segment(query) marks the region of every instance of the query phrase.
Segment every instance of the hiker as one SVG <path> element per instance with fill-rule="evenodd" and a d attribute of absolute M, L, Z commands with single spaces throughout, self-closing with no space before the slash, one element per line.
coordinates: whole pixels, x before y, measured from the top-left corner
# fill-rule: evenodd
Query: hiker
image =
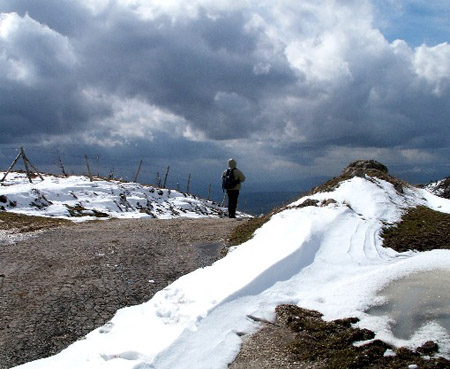
<path fill-rule="evenodd" d="M 241 183 L 245 181 L 245 177 L 243 173 L 236 167 L 236 161 L 233 159 L 228 159 L 228 169 L 223 172 L 222 177 L 222 189 L 227 191 L 228 201 L 228 214 L 229 218 L 235 218 L 236 214 L 237 202 L 239 194 L 239 191 L 241 187 Z"/>

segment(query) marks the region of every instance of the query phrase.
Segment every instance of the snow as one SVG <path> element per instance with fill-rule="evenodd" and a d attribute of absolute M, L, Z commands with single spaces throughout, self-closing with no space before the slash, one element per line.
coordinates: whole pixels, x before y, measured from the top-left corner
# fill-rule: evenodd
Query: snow
<path fill-rule="evenodd" d="M 14 172 L 8 175 L 0 187 L 0 194 L 7 197 L 7 203 L 1 203 L 8 211 L 30 215 L 36 215 L 71 219 L 75 221 L 98 219 L 99 215 L 106 218 L 135 218 L 150 217 L 167 219 L 178 217 L 188 217 L 195 218 L 224 216 L 226 209 L 211 201 L 200 199 L 195 196 L 168 189 L 163 189 L 142 185 L 138 183 L 125 183 L 114 180 L 95 179 L 91 181 L 85 176 L 58 177 L 50 175 L 43 175 L 43 181 L 36 177 L 31 184 L 25 174 Z M 4 178 L 4 172 L 0 172 L 0 178 Z M 243 216 L 240 212 L 237 216 Z"/>
<path fill-rule="evenodd" d="M 390 183 L 370 177 L 362 178 L 356 177 L 343 183 L 332 192 L 315 194 L 298 200 L 276 215 L 259 229 L 251 240 L 231 250 L 229 254 L 209 267 L 199 269 L 182 277 L 156 294 L 147 303 L 119 310 L 110 322 L 92 332 L 57 355 L 18 366 L 22 369 L 83 368 L 132 369 L 197 368 L 226 368 L 239 351 L 241 343 L 240 334 L 255 332 L 260 326 L 251 316 L 270 320 L 274 318 L 274 309 L 278 304 L 288 303 L 320 311 L 326 320 L 355 316 L 361 319 L 357 326 L 373 330 L 378 338 L 395 345 L 416 348 L 428 340 L 435 340 L 440 346 L 440 355 L 450 358 L 450 332 L 433 320 L 426 322 L 407 340 L 395 337 L 390 328 L 392 318 L 388 316 L 373 316 L 367 313 L 368 309 L 382 302 L 378 294 L 384 287 L 412 273 L 434 270 L 450 270 L 450 250 L 399 253 L 382 247 L 380 232 L 384 224 L 398 221 L 403 212 L 410 207 L 422 205 L 450 213 L 450 200 L 439 198 L 422 189 L 406 188 L 403 194 L 398 194 Z M 319 206 L 299 207 L 307 199 L 319 200 Z M 336 201 L 325 203 L 329 198 Z"/>

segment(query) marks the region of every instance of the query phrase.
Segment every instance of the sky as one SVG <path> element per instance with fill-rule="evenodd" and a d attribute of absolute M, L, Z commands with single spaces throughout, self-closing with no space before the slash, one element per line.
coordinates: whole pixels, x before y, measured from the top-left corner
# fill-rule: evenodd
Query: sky
<path fill-rule="evenodd" d="M 65 165 L 75 172 L 83 171 L 85 154 L 104 176 L 111 170 L 127 179 L 132 180 L 141 159 L 143 163 L 140 181 L 151 182 L 170 165 L 169 182 L 185 187 L 190 173 L 193 186 L 205 193 L 207 186 L 220 187 L 220 176 L 231 156 L 247 177 L 246 190 L 288 190 L 309 189 L 312 184 L 335 175 L 355 159 L 376 159 L 388 166 L 392 174 L 415 183 L 439 179 L 450 175 L 450 3 L 446 0 L 344 0 L 291 0 L 269 1 L 195 0 L 188 2 L 172 0 L 1 0 L 0 8 L 0 166 L 7 168 L 22 145 L 38 169 L 57 171 L 58 153 Z"/>
<path fill-rule="evenodd" d="M 303 197 L 275 215 L 257 231 L 252 239 L 230 250 L 226 256 L 208 267 L 201 268 L 180 278 L 157 293 L 145 303 L 120 309 L 111 320 L 56 355 L 15 367 L 22 369 L 191 369 L 225 369 L 239 352 L 242 334 L 249 334 L 262 327 L 256 319 L 273 320 L 276 305 L 291 304 L 321 312 L 326 320 L 359 317 L 358 327 L 370 329 L 376 334 L 375 338 L 398 347 L 418 348 L 431 339 L 439 345 L 439 355 L 450 358 L 450 322 L 447 315 L 450 295 L 446 284 L 450 273 L 450 250 L 414 251 L 399 253 L 390 248 L 382 248 L 381 228 L 399 221 L 402 213 L 409 208 L 423 205 L 446 213 L 450 213 L 450 201 L 433 195 L 425 189 L 406 187 L 401 195 L 392 184 L 373 178 L 356 177 L 344 182 L 332 192 Z M 41 190 L 53 191 L 60 185 L 57 180 L 43 181 Z M 385 291 L 386 286 L 401 290 L 393 298 Z M 306 200 L 316 200 L 321 206 L 301 206 Z M 375 306 L 386 308 L 375 315 L 369 309 Z M 149 283 L 153 283 L 157 277 L 148 272 Z M 394 354 L 392 350 L 387 350 L 386 354 Z M 331 197 L 335 203 L 327 202 Z"/>

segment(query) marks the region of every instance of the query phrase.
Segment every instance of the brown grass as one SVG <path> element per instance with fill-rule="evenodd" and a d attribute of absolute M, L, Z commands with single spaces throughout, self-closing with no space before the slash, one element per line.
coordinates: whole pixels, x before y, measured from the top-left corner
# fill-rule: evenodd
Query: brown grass
<path fill-rule="evenodd" d="M 2 211 L 0 214 L 0 230 L 7 230 L 14 229 L 21 233 L 26 232 L 30 232 L 62 226 L 74 224 L 68 220 L 63 219 L 53 218 L 35 216 L 31 216 L 10 212 L 6 212 Z"/>

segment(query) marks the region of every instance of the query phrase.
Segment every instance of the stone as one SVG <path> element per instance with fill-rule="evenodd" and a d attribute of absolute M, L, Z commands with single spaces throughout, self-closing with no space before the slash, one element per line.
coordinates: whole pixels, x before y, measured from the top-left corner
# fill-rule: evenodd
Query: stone
<path fill-rule="evenodd" d="M 363 177 L 366 172 L 370 171 L 375 171 L 383 173 L 388 175 L 388 168 L 381 163 L 375 160 L 356 160 L 348 165 L 343 171 L 342 174 L 345 175 Z"/>

